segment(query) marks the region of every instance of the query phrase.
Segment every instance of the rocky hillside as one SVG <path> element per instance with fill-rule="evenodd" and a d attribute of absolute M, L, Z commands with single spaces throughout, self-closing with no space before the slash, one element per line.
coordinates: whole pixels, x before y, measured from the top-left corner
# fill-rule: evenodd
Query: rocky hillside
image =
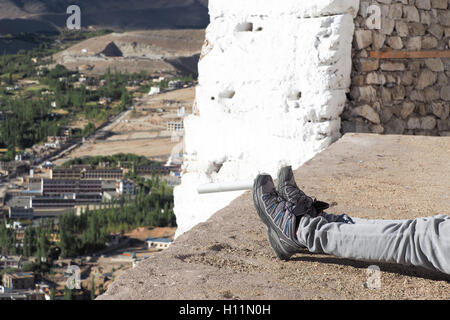
<path fill-rule="evenodd" d="M 200 53 L 205 36 L 203 29 L 185 29 L 181 30 L 150 30 L 108 34 L 104 36 L 92 38 L 81 42 L 53 56 L 55 63 L 61 64 L 72 70 L 89 69 L 82 71 L 92 74 L 103 74 L 107 69 L 132 72 L 139 72 L 145 69 L 149 74 L 157 73 L 184 74 L 197 75 L 197 66 Z"/>
<path fill-rule="evenodd" d="M 104 28 L 125 29 L 185 28 L 203 28 L 207 26 L 209 19 L 207 5 L 207 0 L 101 0 L 0 0 L 0 34 L 10 33 L 31 32 L 52 30 L 64 27 L 67 19 L 66 9 L 69 5 L 76 4 L 80 6 L 82 14 L 82 27 L 92 26 Z"/>

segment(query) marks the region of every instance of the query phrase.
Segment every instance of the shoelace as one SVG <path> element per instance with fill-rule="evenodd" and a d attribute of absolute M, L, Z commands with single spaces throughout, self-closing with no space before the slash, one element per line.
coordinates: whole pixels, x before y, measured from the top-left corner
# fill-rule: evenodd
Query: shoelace
<path fill-rule="evenodd" d="M 277 191 L 275 189 L 268 194 L 270 196 L 276 197 L 276 203 L 277 203 L 276 207 L 278 207 L 280 203 L 283 203 L 283 205 L 282 209 L 285 213 L 286 211 L 291 215 L 295 215 L 294 208 L 295 210 L 296 204 L 289 201 L 281 197 Z"/>
<path fill-rule="evenodd" d="M 329 204 L 318 200 L 316 198 L 312 198 L 308 196 L 303 192 L 299 189 L 293 186 L 285 185 L 287 195 L 296 202 L 292 205 L 298 206 L 302 206 L 302 212 L 298 215 L 304 214 L 308 214 L 312 216 L 316 216 L 323 212 L 323 210 L 329 208 Z"/>

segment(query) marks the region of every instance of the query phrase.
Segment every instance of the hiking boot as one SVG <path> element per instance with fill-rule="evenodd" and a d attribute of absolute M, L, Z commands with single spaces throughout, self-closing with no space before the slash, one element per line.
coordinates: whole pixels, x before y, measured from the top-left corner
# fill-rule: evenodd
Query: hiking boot
<path fill-rule="evenodd" d="M 253 188 L 253 198 L 255 207 L 260 218 L 267 227 L 267 232 L 269 241 L 276 254 L 280 259 L 285 260 L 289 259 L 294 254 L 305 250 L 305 248 L 298 243 L 296 233 L 300 217 L 293 203 L 287 201 L 281 197 L 276 190 L 271 176 L 266 174 L 259 175 L 255 180 Z"/>
<path fill-rule="evenodd" d="M 322 213 L 324 209 L 325 210 L 329 208 L 329 204 L 325 202 L 319 201 L 308 196 L 298 187 L 295 181 L 293 172 L 291 166 L 287 166 L 280 169 L 278 173 L 278 192 L 283 198 L 292 203 L 296 205 L 296 210 L 302 215 L 307 214 L 312 217 L 315 217 Z"/>

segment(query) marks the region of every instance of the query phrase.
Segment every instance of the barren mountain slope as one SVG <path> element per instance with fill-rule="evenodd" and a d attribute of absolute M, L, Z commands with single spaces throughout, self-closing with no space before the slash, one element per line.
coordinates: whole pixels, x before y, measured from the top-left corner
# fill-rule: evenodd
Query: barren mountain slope
<path fill-rule="evenodd" d="M 47 29 L 52 25 L 59 27 L 65 27 L 67 16 L 66 10 L 69 5 L 76 4 L 80 6 L 82 15 L 82 27 L 90 26 L 126 29 L 171 28 L 205 28 L 209 20 L 207 5 L 207 0 L 107 0 L 4 0 L 0 0 L 0 21 L 4 19 L 8 20 L 10 24 L 15 24 L 14 32 L 31 32 L 36 31 L 36 27 L 27 26 L 23 20 L 28 21 L 33 20 L 38 21 L 43 25 L 38 28 Z M 0 29 L 0 33 L 4 33 L 4 31 Z"/>
<path fill-rule="evenodd" d="M 156 72 L 165 73 L 179 73 L 196 74 L 196 68 L 200 51 L 204 40 L 204 30 L 194 29 L 183 29 L 181 30 L 158 30 L 138 31 L 122 33 L 115 33 L 86 40 L 75 45 L 61 52 L 54 55 L 54 62 L 64 65 L 70 69 L 76 70 L 80 66 L 89 65 L 94 68 L 87 73 L 99 74 L 104 73 L 108 67 L 122 71 L 137 72 L 144 70 L 150 73 Z M 100 54 L 110 43 L 114 43 L 120 50 L 123 56 L 121 57 L 106 57 Z"/>

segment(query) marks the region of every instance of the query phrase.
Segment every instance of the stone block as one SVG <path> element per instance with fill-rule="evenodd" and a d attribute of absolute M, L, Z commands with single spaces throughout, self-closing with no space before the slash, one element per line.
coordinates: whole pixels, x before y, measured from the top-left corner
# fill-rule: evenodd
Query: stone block
<path fill-rule="evenodd" d="M 401 38 L 399 37 L 401 36 L 393 36 L 388 38 L 387 43 L 392 49 L 399 50 L 402 48 L 403 48 L 403 43 Z"/>
<path fill-rule="evenodd" d="M 384 84 L 386 82 L 386 78 L 383 73 L 375 72 L 369 72 L 371 73 L 367 74 L 366 81 L 367 84 L 371 84 L 380 85 Z"/>
<path fill-rule="evenodd" d="M 382 62 L 380 66 L 381 70 L 386 71 L 404 71 L 405 69 L 405 64 L 401 62 Z"/>
<path fill-rule="evenodd" d="M 401 117 L 402 119 L 406 119 L 414 110 L 415 108 L 415 104 L 411 102 L 404 102 L 401 109 Z"/>
<path fill-rule="evenodd" d="M 381 89 L 381 98 L 384 103 L 388 103 L 392 101 L 392 94 L 390 89 L 383 87 Z"/>
<path fill-rule="evenodd" d="M 360 59 L 357 68 L 362 72 L 368 72 L 377 70 L 379 67 L 379 60 L 377 59 Z"/>
<path fill-rule="evenodd" d="M 409 32 L 411 36 L 421 36 L 425 35 L 426 30 L 425 25 L 419 22 L 412 22 L 414 23 L 409 23 Z"/>
<path fill-rule="evenodd" d="M 447 9 L 448 1 L 446 0 L 431 0 L 431 7 L 435 9 Z"/>
<path fill-rule="evenodd" d="M 384 133 L 384 128 L 381 124 L 377 124 L 375 125 L 370 125 L 369 128 L 370 129 L 372 133 L 380 134 Z"/>
<path fill-rule="evenodd" d="M 447 119 L 449 115 L 450 107 L 448 103 L 438 103 L 434 102 L 436 103 L 432 103 L 432 112 L 434 115 L 442 120 L 446 120 Z"/>
<path fill-rule="evenodd" d="M 374 87 L 370 86 L 359 87 L 359 100 L 361 101 L 365 101 L 369 102 L 376 101 L 376 90 Z"/>
<path fill-rule="evenodd" d="M 437 15 L 438 17 L 439 22 L 444 26 L 450 26 L 450 11 L 448 10 L 440 10 Z"/>
<path fill-rule="evenodd" d="M 445 120 L 439 120 L 438 118 L 437 123 L 437 127 L 439 131 L 445 131 L 450 130 L 450 121 L 449 119 Z"/>
<path fill-rule="evenodd" d="M 411 71 L 407 71 L 400 77 L 401 83 L 402 84 L 408 86 L 412 84 L 414 79 L 413 74 Z"/>
<path fill-rule="evenodd" d="M 437 77 L 436 73 L 426 69 L 427 70 L 423 70 L 420 74 L 416 85 L 416 89 L 421 90 L 435 83 L 437 79 Z"/>
<path fill-rule="evenodd" d="M 383 133 L 388 134 L 403 134 L 406 128 L 406 125 L 404 120 L 394 117 L 391 120 L 384 125 L 385 132 Z"/>
<path fill-rule="evenodd" d="M 406 92 L 404 86 L 400 85 L 396 86 L 392 89 L 392 96 L 393 100 L 404 100 Z"/>
<path fill-rule="evenodd" d="M 421 101 L 421 102 L 425 101 L 425 100 L 424 96 L 423 91 L 417 90 L 413 90 L 410 95 L 410 99 L 413 101 Z"/>
<path fill-rule="evenodd" d="M 425 63 L 428 68 L 432 71 L 437 72 L 442 72 L 446 69 L 444 69 L 444 65 L 441 59 L 439 58 L 432 58 L 428 59 L 425 59 Z"/>
<path fill-rule="evenodd" d="M 420 122 L 420 128 L 424 130 L 431 130 L 435 128 L 437 123 L 435 117 L 433 116 L 427 116 L 423 118 L 422 118 Z"/>
<path fill-rule="evenodd" d="M 438 74 L 438 78 L 437 83 L 440 87 L 445 86 L 450 83 L 449 82 L 447 76 L 446 77 L 445 73 L 442 72 Z"/>
<path fill-rule="evenodd" d="M 428 32 L 434 36 L 438 39 L 441 39 L 444 33 L 444 28 L 442 27 L 438 24 L 433 24 L 428 28 Z"/>
<path fill-rule="evenodd" d="M 394 29 L 395 25 L 395 20 L 387 18 L 381 18 L 381 27 L 380 32 L 385 35 L 391 35 Z"/>
<path fill-rule="evenodd" d="M 375 32 L 373 35 L 373 39 L 372 48 L 375 50 L 379 50 L 382 48 L 383 48 L 386 38 L 386 35 L 383 34 L 378 32 Z"/>
<path fill-rule="evenodd" d="M 416 0 L 415 3 L 415 4 L 418 9 L 429 10 L 431 9 L 431 1 L 429 0 Z"/>
<path fill-rule="evenodd" d="M 415 36 L 417 37 L 412 37 L 408 39 L 406 45 L 406 49 L 412 51 L 417 51 L 421 50 L 421 37 L 419 36 Z"/>
<path fill-rule="evenodd" d="M 394 3 L 396 4 L 392 4 L 389 9 L 388 17 L 392 19 L 401 19 L 403 14 L 403 7 L 401 3 Z"/>
<path fill-rule="evenodd" d="M 432 17 L 430 13 L 430 11 L 421 11 L 420 14 L 420 21 L 422 24 L 429 25 L 432 23 Z"/>
<path fill-rule="evenodd" d="M 378 113 L 370 106 L 366 104 L 367 105 L 360 106 L 353 109 L 353 113 L 355 116 L 359 116 L 364 118 L 375 124 L 380 124 L 380 118 Z"/>
<path fill-rule="evenodd" d="M 370 30 L 357 30 L 356 32 L 355 30 L 355 34 L 356 48 L 360 50 L 366 48 L 371 45 L 373 40 L 372 35 L 372 31 Z"/>
<path fill-rule="evenodd" d="M 424 89 L 424 93 L 425 101 L 430 102 L 436 100 L 437 100 L 440 98 L 440 94 L 438 90 L 437 90 L 432 87 L 428 87 Z"/>
<path fill-rule="evenodd" d="M 414 6 L 410 5 L 406 6 L 403 6 L 403 16 L 407 21 L 414 22 L 420 22 L 420 18 L 418 9 Z"/>
<path fill-rule="evenodd" d="M 422 49 L 433 49 L 437 47 L 438 45 L 438 41 L 435 37 L 431 36 L 424 36 L 422 40 Z"/>
<path fill-rule="evenodd" d="M 446 101 L 450 101 L 450 86 L 447 85 L 447 86 L 442 87 L 440 91 L 440 95 L 441 99 Z"/>
<path fill-rule="evenodd" d="M 421 127 L 420 119 L 417 117 L 410 117 L 407 122 L 407 126 L 405 126 L 409 129 L 420 129 Z"/>
<path fill-rule="evenodd" d="M 400 21 L 396 21 L 395 29 L 397 33 L 398 36 L 403 37 L 407 37 L 409 34 L 409 30 L 408 25 L 406 22 L 402 21 L 398 20 Z"/>

